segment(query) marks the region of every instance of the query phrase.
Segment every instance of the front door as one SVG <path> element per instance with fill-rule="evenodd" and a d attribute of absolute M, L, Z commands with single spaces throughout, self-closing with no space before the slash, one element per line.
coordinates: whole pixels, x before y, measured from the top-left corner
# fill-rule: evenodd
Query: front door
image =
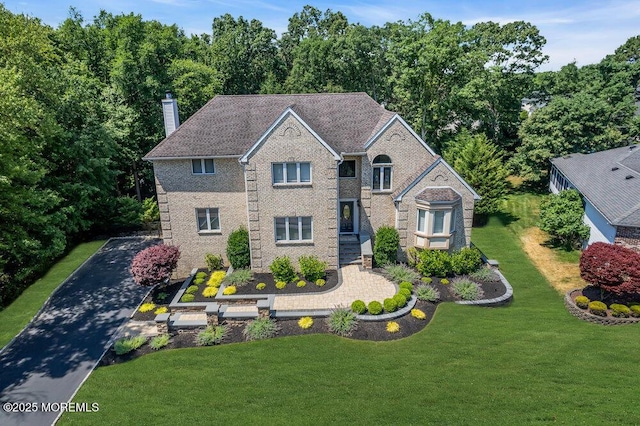
<path fill-rule="evenodd" d="M 344 233 L 348 234 L 356 232 L 356 205 L 355 201 L 340 201 L 339 205 L 340 225 L 340 233 Z"/>

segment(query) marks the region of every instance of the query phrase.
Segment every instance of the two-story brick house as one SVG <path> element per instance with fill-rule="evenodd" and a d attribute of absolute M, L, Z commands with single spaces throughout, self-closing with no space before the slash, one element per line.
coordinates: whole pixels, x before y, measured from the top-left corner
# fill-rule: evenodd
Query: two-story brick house
<path fill-rule="evenodd" d="M 398 114 L 385 109 L 364 93 L 340 94 L 217 96 L 181 125 L 177 126 L 175 99 L 165 99 L 165 121 L 169 123 L 168 136 L 144 157 L 153 163 L 165 243 L 179 245 L 182 252 L 178 273 L 202 266 L 205 253 L 224 254 L 229 233 L 243 225 L 249 230 L 252 269 L 265 272 L 275 256 L 287 255 L 295 262 L 300 255 L 316 255 L 335 268 L 346 259 L 340 259 L 339 242 L 365 233 L 371 235 L 382 225 L 394 226 L 399 231 L 402 252 L 411 246 L 451 250 L 469 245 L 474 202 L 479 197 L 467 183 L 412 130 Z"/>

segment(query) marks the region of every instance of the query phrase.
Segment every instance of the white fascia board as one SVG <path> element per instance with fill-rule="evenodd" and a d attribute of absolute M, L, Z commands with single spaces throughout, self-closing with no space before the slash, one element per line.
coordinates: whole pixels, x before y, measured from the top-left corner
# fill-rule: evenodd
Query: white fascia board
<path fill-rule="evenodd" d="M 289 106 L 261 136 L 253 145 L 239 160 L 242 163 L 247 163 L 251 154 L 258 149 L 278 125 L 279 125 L 286 119 L 288 115 L 292 115 L 306 129 L 331 153 L 336 161 L 341 161 L 341 156 L 332 148 L 298 115 Z"/>
<path fill-rule="evenodd" d="M 174 160 L 180 160 L 203 159 L 221 159 L 236 158 L 240 158 L 242 155 L 229 155 L 207 156 L 193 156 L 171 157 L 143 157 L 142 160 L 147 161 Z"/>

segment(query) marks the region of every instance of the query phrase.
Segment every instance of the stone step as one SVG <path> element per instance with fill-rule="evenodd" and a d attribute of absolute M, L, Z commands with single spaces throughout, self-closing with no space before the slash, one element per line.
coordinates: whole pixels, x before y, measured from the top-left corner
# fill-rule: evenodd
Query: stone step
<path fill-rule="evenodd" d="M 225 319 L 253 319 L 258 318 L 259 314 L 258 307 L 255 305 L 222 305 L 220 308 L 220 316 Z"/>
<path fill-rule="evenodd" d="M 339 240 L 341 244 L 344 242 L 354 242 L 359 244 L 359 237 L 356 235 L 348 234 L 346 235 L 340 235 Z"/>
<path fill-rule="evenodd" d="M 169 327 L 174 328 L 197 328 L 207 326 L 207 317 L 206 313 L 202 312 L 186 312 L 182 313 L 178 312 L 178 313 L 171 315 L 169 321 Z"/>

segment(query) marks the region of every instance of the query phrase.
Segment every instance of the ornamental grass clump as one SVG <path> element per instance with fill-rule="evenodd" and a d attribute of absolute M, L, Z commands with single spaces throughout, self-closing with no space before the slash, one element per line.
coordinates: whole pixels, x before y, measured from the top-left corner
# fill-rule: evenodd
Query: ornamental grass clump
<path fill-rule="evenodd" d="M 312 318 L 308 316 L 299 318 L 298 325 L 301 329 L 307 329 L 311 328 L 314 322 Z"/>
<path fill-rule="evenodd" d="M 384 267 L 384 274 L 392 281 L 397 283 L 408 282 L 410 283 L 418 279 L 421 276 L 415 271 L 406 265 L 402 264 L 389 264 Z"/>
<path fill-rule="evenodd" d="M 411 312 L 411 316 L 419 320 L 424 320 L 426 319 L 426 315 L 422 310 L 418 309 L 412 309 Z"/>
<path fill-rule="evenodd" d="M 331 332 L 344 337 L 348 336 L 357 328 L 357 320 L 355 314 L 350 310 L 346 308 L 337 308 L 332 311 L 327 319 L 327 324 Z"/>
<path fill-rule="evenodd" d="M 421 280 L 423 283 L 428 284 L 432 283 L 432 278 L 430 277 L 422 277 Z"/>
<path fill-rule="evenodd" d="M 470 273 L 469 277 L 474 280 L 486 282 L 494 282 L 499 281 L 499 277 L 491 268 L 485 267 L 480 267 L 480 268 Z"/>
<path fill-rule="evenodd" d="M 391 321 L 387 323 L 386 327 L 386 331 L 390 333 L 395 333 L 400 331 L 400 327 L 398 323 L 394 321 Z"/>
<path fill-rule="evenodd" d="M 168 334 L 162 334 L 164 335 L 159 335 L 152 338 L 149 344 L 150 348 L 154 350 L 158 350 L 164 347 L 169 343 L 170 337 Z"/>
<path fill-rule="evenodd" d="M 125 339 L 121 339 L 115 342 L 114 349 L 117 355 L 122 355 L 130 352 L 137 349 L 147 342 L 147 337 L 140 335 L 135 337 Z"/>
<path fill-rule="evenodd" d="M 221 287 L 220 286 L 226 275 L 227 274 L 223 271 L 216 271 L 211 274 L 211 275 L 208 281 L 207 282 L 207 286 L 217 287 Z"/>
<path fill-rule="evenodd" d="M 223 280 L 222 280 L 225 284 L 238 287 L 242 286 L 246 284 L 253 279 L 253 272 L 249 269 L 238 269 L 230 274 L 225 276 Z"/>
<path fill-rule="evenodd" d="M 261 340 L 274 337 L 279 329 L 275 321 L 269 318 L 259 318 L 248 322 L 243 330 L 243 334 L 247 341 Z"/>
<path fill-rule="evenodd" d="M 210 325 L 204 330 L 199 333 L 196 337 L 196 344 L 199 346 L 210 346 L 220 344 L 226 335 L 228 330 L 225 325 Z"/>
<path fill-rule="evenodd" d="M 434 303 L 438 302 L 440 299 L 440 294 L 438 290 L 434 287 L 430 285 L 419 285 L 416 290 L 416 297 L 420 300 L 424 301 L 428 301 Z"/>
<path fill-rule="evenodd" d="M 480 286 L 476 283 L 468 279 L 464 278 L 460 278 L 453 281 L 451 289 L 455 296 L 463 300 L 478 300 L 482 298 L 484 294 Z"/>
<path fill-rule="evenodd" d="M 156 308 L 156 305 L 153 303 L 144 303 L 140 306 L 139 311 L 140 313 L 144 313 L 149 312 Z"/>
<path fill-rule="evenodd" d="M 355 313 L 359 315 L 363 314 L 367 311 L 367 307 L 364 301 L 360 300 L 355 300 L 351 305 L 351 310 Z"/>

